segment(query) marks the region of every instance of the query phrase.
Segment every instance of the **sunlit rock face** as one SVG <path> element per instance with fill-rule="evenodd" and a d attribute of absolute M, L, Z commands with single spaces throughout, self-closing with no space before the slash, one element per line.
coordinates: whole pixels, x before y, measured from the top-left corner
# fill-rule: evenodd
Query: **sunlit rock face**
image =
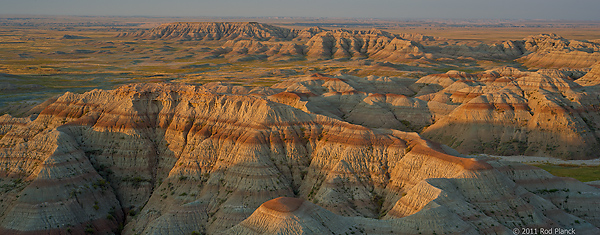
<path fill-rule="evenodd" d="M 0 212 L 0 233 L 21 234 L 84 232 L 138 234 L 177 234 L 197 232 L 235 234 L 318 233 L 336 231 L 374 233 L 405 232 L 475 234 L 509 233 L 515 226 L 556 227 L 570 226 L 582 233 L 598 233 L 598 189 L 571 179 L 557 178 L 538 168 L 483 158 L 466 158 L 454 150 L 425 139 L 416 133 L 384 128 L 373 129 L 343 121 L 348 115 L 339 116 L 348 102 L 355 102 L 356 111 L 349 112 L 352 121 L 371 119 L 367 110 L 372 106 L 406 109 L 427 118 L 427 100 L 407 97 L 418 93 L 402 80 L 377 78 L 331 77 L 318 74 L 265 89 L 253 89 L 215 84 L 200 86 L 169 84 L 133 84 L 114 90 L 96 90 L 81 94 L 67 93 L 42 105 L 42 111 L 37 117 L 25 118 L 1 117 L 0 162 L 1 191 Z M 513 116 L 526 115 L 524 104 L 535 107 L 521 97 L 523 92 L 550 87 L 563 94 L 580 87 L 571 82 L 511 71 L 515 78 L 504 81 L 490 75 L 486 79 L 510 83 L 514 94 L 478 96 L 474 98 L 459 97 L 466 105 L 486 102 L 511 104 Z M 394 94 L 395 89 L 374 91 L 385 82 L 394 83 L 401 94 Z M 324 103 L 338 105 L 340 112 L 329 111 L 326 116 L 318 113 L 325 108 Z M 453 79 L 482 76 L 449 73 L 447 77 Z M 388 125 L 376 120 L 368 125 Z"/>
<path fill-rule="evenodd" d="M 386 62 L 410 62 L 426 64 L 434 64 L 445 61 L 463 62 L 468 61 L 516 61 L 529 68 L 573 68 L 577 69 L 588 68 L 596 63 L 600 62 L 600 44 L 592 41 L 572 40 L 553 34 L 532 35 L 520 40 L 510 40 L 490 44 L 484 43 L 454 43 L 450 40 L 417 34 L 395 34 L 376 29 L 366 30 L 348 30 L 344 29 L 328 30 L 317 27 L 302 29 L 291 29 L 255 22 L 178 22 L 161 25 L 152 29 L 126 33 L 121 33 L 116 36 L 156 40 L 205 41 L 224 41 L 223 45 L 207 54 L 207 58 L 226 57 L 232 62 L 259 60 L 296 60 L 300 59 L 319 60 L 347 60 L 368 59 Z"/>
<path fill-rule="evenodd" d="M 578 78 L 575 82 L 583 86 L 592 86 L 600 84 L 600 63 L 597 63 L 591 67 L 591 70 L 584 75 L 584 76 L 579 79 Z"/>
<path fill-rule="evenodd" d="M 599 115 L 600 100 L 596 86 L 579 84 L 580 79 L 592 80 L 594 71 L 575 81 L 570 77 L 571 71 L 550 69 L 527 72 L 508 67 L 495 69 L 473 74 L 456 71 L 425 76 L 419 79 L 378 77 L 374 76 L 363 78 L 348 75 L 326 76 L 318 74 L 288 80 L 270 87 L 276 91 L 282 92 L 269 96 L 270 100 L 286 104 L 305 111 L 324 115 L 351 123 L 373 128 L 389 128 L 398 130 L 419 132 L 426 137 L 454 148 L 463 153 L 485 153 L 501 155 L 546 155 L 566 159 L 590 159 L 598 157 Z"/>

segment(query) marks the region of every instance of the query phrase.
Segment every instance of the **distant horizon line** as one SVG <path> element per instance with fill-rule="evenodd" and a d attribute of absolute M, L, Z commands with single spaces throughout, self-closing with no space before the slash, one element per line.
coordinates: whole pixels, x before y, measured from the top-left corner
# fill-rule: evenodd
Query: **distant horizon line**
<path fill-rule="evenodd" d="M 538 19 L 516 18 L 428 18 L 408 17 L 404 18 L 400 17 L 327 17 L 305 16 L 168 16 L 146 15 L 73 15 L 55 14 L 57 15 L 49 14 L 4 14 L 0 13 L 0 18 L 27 17 L 74 17 L 91 18 L 95 17 L 102 18 L 149 18 L 162 18 L 166 19 L 170 18 L 179 19 L 183 19 L 187 18 L 192 19 L 282 19 L 280 20 L 289 19 L 328 20 L 379 20 L 402 21 L 498 21 L 521 22 L 525 21 L 538 22 L 581 22 L 600 23 L 600 20 L 583 20 L 561 19 Z"/>

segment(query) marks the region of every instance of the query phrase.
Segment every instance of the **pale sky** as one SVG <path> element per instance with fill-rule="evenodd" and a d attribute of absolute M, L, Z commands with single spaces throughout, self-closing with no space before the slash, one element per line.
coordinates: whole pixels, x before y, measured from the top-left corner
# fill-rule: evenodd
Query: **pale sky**
<path fill-rule="evenodd" d="M 143 16 L 231 17 L 291 16 L 298 17 L 386 18 L 397 18 L 404 19 L 408 18 L 465 19 L 553 19 L 576 20 L 591 20 L 600 21 L 600 0 L 447 0 L 252 0 L 223 0 L 213 1 L 191 0 L 39 0 L 0 0 L 0 14 L 73 15 Z"/>

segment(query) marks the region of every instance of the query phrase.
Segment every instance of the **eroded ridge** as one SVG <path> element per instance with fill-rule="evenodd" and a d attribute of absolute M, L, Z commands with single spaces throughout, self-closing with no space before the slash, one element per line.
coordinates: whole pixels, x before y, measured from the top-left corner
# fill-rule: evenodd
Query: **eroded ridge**
<path fill-rule="evenodd" d="M 194 86 L 162 83 L 126 85 L 115 90 L 96 90 L 81 94 L 66 93 L 55 100 L 42 104 L 43 111 L 35 118 L 2 117 L 2 137 L 0 141 L 0 172 L 2 186 L 0 206 L 0 232 L 13 234 L 83 232 L 159 233 L 163 234 L 200 232 L 233 234 L 292 232 L 318 233 L 336 231 L 375 233 L 399 231 L 437 233 L 490 234 L 508 232 L 516 226 L 561 227 L 572 226 L 582 233 L 598 233 L 598 189 L 573 180 L 555 177 L 537 168 L 482 158 L 466 158 L 450 148 L 427 140 L 415 133 L 389 129 L 373 129 L 272 101 L 272 91 L 235 89 L 222 85 Z M 355 93 L 342 83 L 346 79 L 315 75 L 303 84 L 328 84 L 337 92 Z M 304 97 L 300 92 L 291 90 L 287 93 Z"/>

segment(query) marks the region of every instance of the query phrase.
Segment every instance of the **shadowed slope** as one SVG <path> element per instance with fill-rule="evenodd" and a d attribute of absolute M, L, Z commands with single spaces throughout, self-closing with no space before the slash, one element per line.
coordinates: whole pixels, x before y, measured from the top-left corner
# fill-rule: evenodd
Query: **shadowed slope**
<path fill-rule="evenodd" d="M 418 134 L 386 129 L 372 129 L 304 111 L 254 95 L 217 94 L 209 91 L 224 90 L 213 84 L 206 87 L 169 84 L 136 84 L 109 91 L 96 90 L 82 94 L 68 93 L 49 103 L 35 120 L 4 118 L 5 134 L 0 140 L 0 157 L 2 186 L 0 208 L 2 231 L 13 233 L 30 233 L 78 231 L 90 229 L 98 232 L 119 231 L 118 223 L 126 224 L 122 233 L 179 234 L 195 231 L 212 234 L 225 231 L 245 233 L 249 230 L 261 233 L 300 231 L 317 234 L 326 231 L 392 231 L 456 233 L 485 233 L 506 232 L 517 223 L 530 226 L 565 225 L 579 220 L 578 231 L 597 232 L 599 207 L 592 206 L 583 211 L 576 210 L 578 203 L 561 204 L 566 196 L 596 205 L 599 190 L 581 183 L 553 177 L 533 169 L 525 169 L 528 180 L 522 180 L 503 168 L 512 166 L 486 159 L 463 158 L 453 150 L 421 138 Z M 544 197 L 543 192 L 558 184 L 569 188 L 565 193 Z M 348 89 L 341 79 L 321 77 L 333 89 Z M 45 211 L 49 217 L 28 216 L 35 209 Z M 496 202 L 508 199 L 505 209 L 498 211 Z M 298 199 L 278 199 L 262 205 L 269 200 L 284 196 Z M 61 203 L 73 209 L 60 211 Z M 339 221 L 324 226 L 325 221 Z M 536 203 L 526 202 L 532 197 Z"/>

